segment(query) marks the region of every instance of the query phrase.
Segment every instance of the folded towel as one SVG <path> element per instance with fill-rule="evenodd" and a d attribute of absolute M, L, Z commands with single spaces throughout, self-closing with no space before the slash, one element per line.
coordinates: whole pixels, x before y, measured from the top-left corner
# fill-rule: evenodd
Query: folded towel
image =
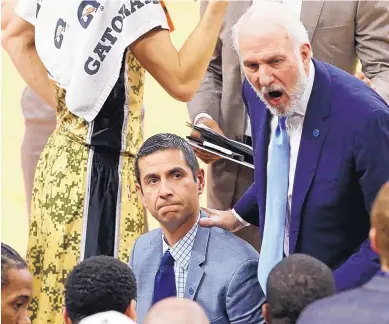
<path fill-rule="evenodd" d="M 35 25 L 35 42 L 37 51 L 51 78 L 66 90 L 66 103 L 69 110 L 76 115 L 90 122 L 96 117 L 118 79 L 124 53 L 127 47 L 140 37 L 154 28 L 158 27 L 169 29 L 167 19 L 159 0 L 110 0 L 86 1 L 68 0 L 64 1 L 52 0 L 20 0 L 17 7 L 16 11 L 21 17 Z"/>

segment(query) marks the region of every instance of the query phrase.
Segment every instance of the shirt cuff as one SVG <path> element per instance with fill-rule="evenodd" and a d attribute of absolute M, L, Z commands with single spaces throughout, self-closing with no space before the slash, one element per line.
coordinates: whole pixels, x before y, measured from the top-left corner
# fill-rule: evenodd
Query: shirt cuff
<path fill-rule="evenodd" d="M 241 224 L 245 226 L 245 227 L 250 225 L 251 224 L 247 222 L 242 218 L 240 217 L 234 209 L 232 209 L 232 212 L 234 216 L 238 219 Z"/>
<path fill-rule="evenodd" d="M 198 120 L 201 118 L 207 118 L 213 120 L 212 116 L 206 113 L 200 113 L 199 114 L 198 113 L 194 119 L 194 120 L 193 124 L 196 125 Z"/>

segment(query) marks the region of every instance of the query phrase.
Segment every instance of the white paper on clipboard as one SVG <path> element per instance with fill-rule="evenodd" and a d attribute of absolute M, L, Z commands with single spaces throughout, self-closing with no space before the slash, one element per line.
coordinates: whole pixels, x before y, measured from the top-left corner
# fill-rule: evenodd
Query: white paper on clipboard
<path fill-rule="evenodd" d="M 250 163 L 234 159 L 222 154 L 209 149 L 205 148 L 197 143 L 188 139 L 185 140 L 192 146 L 198 148 L 202 150 L 213 154 L 229 160 L 236 163 L 243 165 L 250 168 L 254 169 L 254 165 Z"/>

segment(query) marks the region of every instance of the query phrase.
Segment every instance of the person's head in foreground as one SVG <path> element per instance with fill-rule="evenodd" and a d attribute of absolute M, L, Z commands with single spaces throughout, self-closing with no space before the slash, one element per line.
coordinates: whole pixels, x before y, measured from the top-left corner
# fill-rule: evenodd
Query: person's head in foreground
<path fill-rule="evenodd" d="M 146 140 L 138 152 L 135 163 L 135 173 L 137 181 L 137 191 L 140 198 L 144 205 L 157 220 L 159 221 L 168 241 L 176 239 L 169 237 L 168 233 L 174 233 L 174 238 L 180 238 L 188 232 L 195 223 L 199 215 L 200 210 L 199 199 L 199 195 L 204 191 L 204 170 L 200 169 L 194 151 L 184 139 L 176 135 L 163 133 L 155 135 Z"/>
<path fill-rule="evenodd" d="M 1 324 L 23 324 L 31 322 L 28 315 L 27 309 L 32 296 L 32 276 L 29 271 L 26 263 L 18 253 L 8 245 L 1 243 Z"/>
<path fill-rule="evenodd" d="M 264 1 L 249 8 L 241 17 L 233 28 L 233 35 L 234 45 L 239 55 L 244 73 L 248 81 L 259 97 L 266 105 L 272 114 L 279 116 L 288 116 L 292 115 L 304 92 L 308 80 L 311 58 L 311 47 L 307 32 L 300 20 L 295 17 L 284 5 L 274 2 Z"/>
<path fill-rule="evenodd" d="M 65 285 L 65 310 L 64 315 L 66 324 L 74 323 L 79 323 L 82 319 L 95 314 L 110 311 L 115 311 L 125 315 L 136 322 L 136 284 L 134 275 L 128 265 L 115 258 L 106 256 L 94 256 L 86 259 L 74 267 L 67 279 Z"/>
<path fill-rule="evenodd" d="M 210 323 L 207 316 L 205 312 L 200 305 L 195 302 L 188 299 L 174 298 L 167 298 L 155 304 L 150 310 L 145 319 L 144 324 L 167 324 L 165 323 L 174 324 L 208 324 Z"/>
<path fill-rule="evenodd" d="M 311 303 L 317 300 L 331 295 L 335 293 L 335 285 L 331 269 L 322 262 L 310 256 L 302 254 L 293 254 L 284 259 L 275 266 L 269 275 L 267 283 L 267 303 L 263 307 L 262 312 L 268 324 L 292 324 L 296 322 L 303 309 Z"/>
<path fill-rule="evenodd" d="M 389 273 L 389 181 L 383 185 L 378 194 L 374 202 L 372 207 L 371 218 L 371 227 L 369 235 L 372 248 L 380 257 L 382 271 Z"/>
<path fill-rule="evenodd" d="M 108 311 L 106 312 L 98 313 L 87 317 L 80 321 L 79 324 L 136 324 L 134 321 L 127 316 L 121 313 L 114 311 Z"/>

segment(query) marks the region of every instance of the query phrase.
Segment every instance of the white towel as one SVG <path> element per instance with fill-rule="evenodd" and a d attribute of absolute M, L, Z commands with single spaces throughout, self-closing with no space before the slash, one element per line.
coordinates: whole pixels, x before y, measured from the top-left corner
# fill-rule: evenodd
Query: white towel
<path fill-rule="evenodd" d="M 55 80 L 62 88 L 66 89 L 66 103 L 69 110 L 76 115 L 90 122 L 96 117 L 118 79 L 125 49 L 141 36 L 154 28 L 158 27 L 169 29 L 165 13 L 159 1 L 153 0 L 105 0 L 91 1 L 69 0 L 19 0 L 16 11 L 21 17 L 35 25 L 35 42 L 37 51 L 51 78 Z"/>

